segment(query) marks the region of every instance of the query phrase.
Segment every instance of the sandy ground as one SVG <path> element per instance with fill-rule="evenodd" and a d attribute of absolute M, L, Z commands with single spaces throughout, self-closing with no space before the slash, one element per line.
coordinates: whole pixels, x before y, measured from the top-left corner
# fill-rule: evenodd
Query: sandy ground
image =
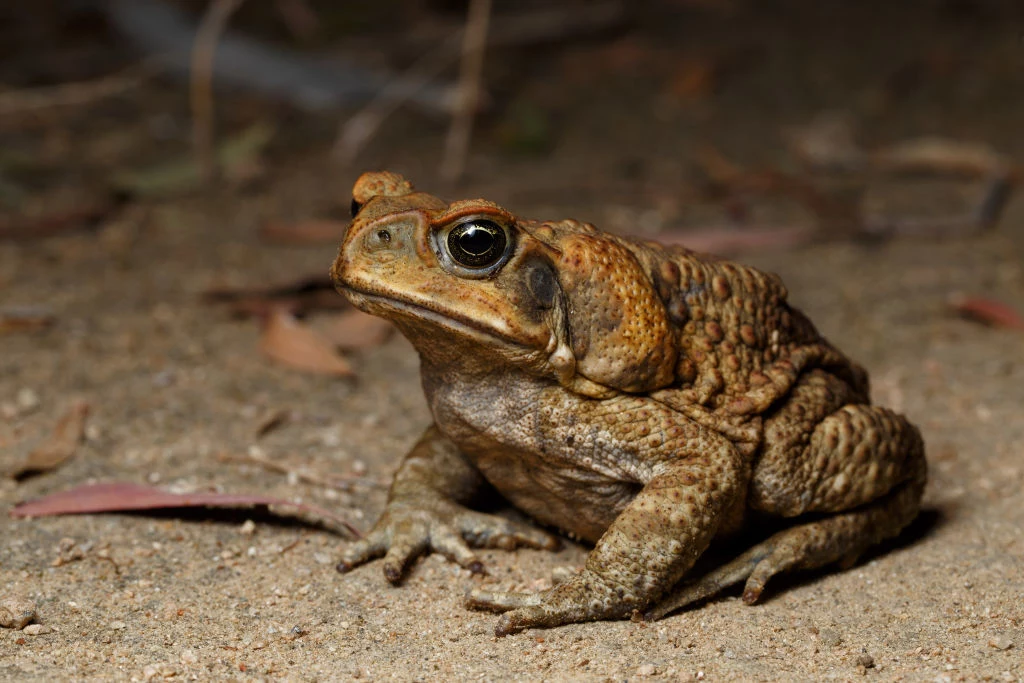
<path fill-rule="evenodd" d="M 559 553 L 483 551 L 491 575 L 481 580 L 434 555 L 421 560 L 401 588 L 387 586 L 376 564 L 339 576 L 333 568 L 345 541 L 330 533 L 253 514 L 108 515 L 16 520 L 0 514 L 0 600 L 16 595 L 34 601 L 42 634 L 0 628 L 0 679 L 577 680 L 1024 680 L 1024 339 L 1020 332 L 988 328 L 949 315 L 945 301 L 955 291 L 993 297 L 1024 311 L 1024 204 L 1015 202 L 995 232 L 962 238 L 898 240 L 875 246 L 839 244 L 746 253 L 741 259 L 782 274 L 795 300 L 833 341 L 872 371 L 875 400 L 906 412 L 925 434 L 932 473 L 923 515 L 906 533 L 847 572 L 815 574 L 774 582 L 763 605 L 745 607 L 735 593 L 656 623 L 604 622 L 493 637 L 494 615 L 464 610 L 461 597 L 474 584 L 544 588 L 554 568 L 580 566 L 588 550 L 569 542 Z M 17 463 L 76 398 L 92 405 L 85 442 L 65 467 L 21 483 L 0 478 L 0 508 L 87 481 L 124 480 L 190 490 L 258 491 L 330 506 L 366 531 L 384 506 L 384 483 L 430 418 L 418 387 L 417 356 L 401 337 L 354 356 L 358 380 L 305 375 L 269 363 L 257 353 L 258 328 L 200 300 L 207 286 L 278 281 L 329 267 L 332 247 L 280 248 L 261 244 L 254 230 L 266 218 L 341 201 L 362 166 L 404 170 L 430 190 L 443 132 L 435 123 L 407 116 L 356 166 L 338 172 L 318 153 L 282 154 L 268 181 L 255 191 L 151 203 L 131 231 L 119 224 L 30 244 L 0 243 L 0 306 L 46 305 L 58 320 L 48 332 L 0 336 L 0 471 Z M 624 72 L 615 76 L 630 98 L 611 97 L 607 83 L 577 83 L 561 102 L 558 146 L 545 158 L 501 158 L 484 140 L 470 161 L 472 178 L 457 195 L 484 194 L 528 216 L 574 215 L 622 229 L 646 203 L 643 195 L 600 199 L 557 193 L 566 176 L 587 184 L 641 158 L 654 178 L 678 178 L 697 143 L 706 140 L 751 163 L 783 157 L 779 131 L 830 107 L 854 113 L 870 141 L 888 142 L 927 132 L 984 141 L 1024 163 L 1024 62 L 1020 15 L 1011 8 L 967 19 L 934 19 L 936 3 L 916 3 L 901 14 L 812 15 L 783 21 L 769 12 L 740 20 L 701 14 L 692 49 L 757 40 L 771 57 L 724 84 L 709 102 L 667 113 Z M 367 478 L 342 492 L 216 457 L 249 452 L 261 415 L 281 408 L 296 418 L 259 441 L 259 449 L 288 465 Z M 867 95 L 895 66 L 942 52 L 954 63 L 896 103 L 881 107 Z M 571 69 L 598 49 L 586 46 L 544 58 Z M 873 49 L 861 49 L 853 36 L 873 36 Z M 551 84 L 540 84 L 538 98 L 551 97 Z M 650 40 L 671 44 L 649 25 Z"/>

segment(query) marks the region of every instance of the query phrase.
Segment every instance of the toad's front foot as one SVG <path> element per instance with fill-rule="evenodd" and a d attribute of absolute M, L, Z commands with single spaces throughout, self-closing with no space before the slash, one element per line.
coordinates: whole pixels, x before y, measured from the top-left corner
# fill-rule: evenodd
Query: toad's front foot
<path fill-rule="evenodd" d="M 389 582 L 396 583 L 400 581 L 409 563 L 418 556 L 427 552 L 437 552 L 474 573 L 484 573 L 484 566 L 469 546 L 510 549 L 522 547 L 556 550 L 559 546 L 558 539 L 542 531 L 495 516 L 469 510 L 447 499 L 428 497 L 421 500 L 393 500 L 371 532 L 364 538 L 352 544 L 345 550 L 337 568 L 341 572 L 347 572 L 375 558 L 383 556 L 383 572 Z"/>
<path fill-rule="evenodd" d="M 619 618 L 629 615 L 638 605 L 638 600 L 624 591 L 615 589 L 593 571 L 586 570 L 567 581 L 541 593 L 502 592 L 474 589 L 467 595 L 467 607 L 503 612 L 495 628 L 495 634 L 500 637 L 518 632 L 530 627 L 553 627 L 573 623 L 605 619 Z"/>

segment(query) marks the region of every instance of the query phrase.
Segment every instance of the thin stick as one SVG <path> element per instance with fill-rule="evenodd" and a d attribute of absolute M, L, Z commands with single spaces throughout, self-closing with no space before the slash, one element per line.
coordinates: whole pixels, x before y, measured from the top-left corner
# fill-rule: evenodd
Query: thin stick
<path fill-rule="evenodd" d="M 240 7 L 244 0 L 211 0 L 197 30 L 191 54 L 190 102 L 192 113 L 192 135 L 197 164 L 205 181 L 209 184 L 217 179 L 218 171 L 214 149 L 214 135 L 212 75 L 217 42 L 223 33 L 232 14 Z"/>
<path fill-rule="evenodd" d="M 332 150 L 332 155 L 338 162 L 351 163 L 386 119 L 410 98 L 427 85 L 453 61 L 452 55 L 454 47 L 458 44 L 461 35 L 455 35 L 419 58 L 413 66 L 399 78 L 390 82 L 361 110 L 342 123 Z"/>
<path fill-rule="evenodd" d="M 363 108 L 341 124 L 332 151 L 335 160 L 345 163 L 353 161 L 387 118 L 432 81 L 442 71 L 457 60 L 468 26 L 464 26 L 442 41 L 432 41 L 436 46 L 428 50 L 400 77 L 390 82 Z M 573 9 L 548 8 L 514 16 L 504 16 L 499 25 L 489 32 L 488 43 L 492 46 L 508 46 L 567 39 L 575 35 L 584 35 L 606 29 L 621 22 L 624 16 L 622 4 L 615 0 L 588 5 L 587 13 L 580 13 Z"/>
<path fill-rule="evenodd" d="M 450 183 L 456 182 L 462 175 L 465 167 L 472 127 L 480 95 L 483 63 L 491 10 L 491 0 L 472 0 L 470 4 L 462 46 L 462 56 L 456 108 L 448 133 L 445 149 L 440 171 L 443 179 Z"/>
<path fill-rule="evenodd" d="M 5 92 L 0 94 L 0 116 L 24 113 L 44 109 L 84 105 L 102 99 L 120 94 L 143 83 L 156 73 L 156 65 L 152 62 L 143 62 L 97 79 L 65 83 L 58 85 Z"/>

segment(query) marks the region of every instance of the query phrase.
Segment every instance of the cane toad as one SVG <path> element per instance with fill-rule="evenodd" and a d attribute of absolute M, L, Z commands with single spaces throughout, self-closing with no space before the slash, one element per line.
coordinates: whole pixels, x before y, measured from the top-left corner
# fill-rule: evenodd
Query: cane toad
<path fill-rule="evenodd" d="M 418 191 L 400 175 L 382 172 L 361 175 L 354 187 L 353 219 L 331 271 L 335 283 L 357 308 L 393 320 L 421 355 L 422 383 L 434 420 L 397 471 L 384 514 L 367 537 L 348 546 L 338 567 L 342 572 L 382 555 L 385 578 L 397 583 L 414 557 L 432 550 L 477 573 L 483 568 L 472 547 L 556 549 L 558 540 L 547 532 L 473 510 L 471 504 L 496 492 L 543 524 L 594 544 L 583 571 L 544 593 L 516 593 L 472 590 L 469 605 L 503 612 L 496 629 L 498 636 L 529 628 L 642 614 L 655 618 L 742 581 L 744 602 L 756 603 L 770 577 L 782 571 L 853 563 L 866 548 L 896 534 L 916 516 L 926 479 L 924 448 L 918 430 L 898 413 L 869 404 L 867 373 L 820 336 L 808 318 L 787 303 L 787 291 L 777 276 L 696 252 L 623 239 L 574 220 L 540 222 L 522 219 L 488 200 L 445 201 Z M 765 517 L 792 518 L 793 523 L 723 566 L 686 584 L 682 580 L 712 540 Z"/>

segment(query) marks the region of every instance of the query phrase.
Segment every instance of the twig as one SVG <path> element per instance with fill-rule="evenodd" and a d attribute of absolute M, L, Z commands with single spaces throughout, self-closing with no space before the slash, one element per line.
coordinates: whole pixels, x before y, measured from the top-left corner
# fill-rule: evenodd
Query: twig
<path fill-rule="evenodd" d="M 341 124 L 332 152 L 333 157 L 340 162 L 351 162 L 388 117 L 407 101 L 411 101 L 432 84 L 435 77 L 458 59 L 466 27 L 462 27 L 442 41 L 430 41 L 435 46 L 428 50 L 399 78 L 389 81 L 365 107 Z M 589 5 L 586 13 L 580 13 L 574 9 L 548 8 L 510 17 L 496 17 L 488 42 L 491 47 L 503 47 L 567 39 L 572 36 L 592 33 L 604 30 L 622 21 L 625 13 L 622 4 L 615 0 Z"/>
<path fill-rule="evenodd" d="M 0 116 L 25 113 L 44 109 L 84 105 L 102 99 L 120 94 L 140 85 L 153 76 L 157 70 L 155 63 L 147 61 L 129 67 L 104 77 L 83 81 L 64 83 L 58 85 L 11 91 L 0 93 Z"/>
<path fill-rule="evenodd" d="M 190 101 L 192 113 L 192 132 L 194 151 L 203 178 L 207 183 L 215 181 L 218 173 L 213 144 L 214 135 L 212 75 L 217 42 L 233 13 L 240 7 L 244 0 L 211 0 L 197 30 L 191 53 Z"/>
<path fill-rule="evenodd" d="M 341 124 L 332 151 L 332 156 L 339 162 L 350 164 L 389 116 L 428 84 L 453 61 L 453 48 L 461 41 L 461 31 L 426 53 L 415 62 L 412 67 L 398 78 L 390 82 L 363 108 Z"/>
<path fill-rule="evenodd" d="M 385 71 L 378 71 L 345 61 L 325 61 L 322 57 L 292 50 L 268 43 L 228 28 L 218 37 L 212 76 L 218 85 L 225 84 L 289 102 L 308 111 L 365 103 L 395 76 Z M 111 28 L 119 33 L 125 41 L 147 55 L 172 77 L 190 80 L 192 56 L 198 25 L 182 6 L 195 3 L 170 2 L 166 0 L 91 0 L 89 4 L 95 5 L 105 13 Z M 445 100 L 447 93 L 444 85 L 430 84 L 409 99 L 429 112 L 450 112 Z"/>
<path fill-rule="evenodd" d="M 452 184 L 462 176 L 465 166 L 472 126 L 480 96 L 482 72 L 491 8 L 491 0 L 472 0 L 469 7 L 465 31 L 462 44 L 462 57 L 456 103 L 456 107 L 446 141 L 445 151 L 440 170 L 442 178 Z"/>
<path fill-rule="evenodd" d="M 284 547 L 279 550 L 279 554 L 285 554 L 299 545 L 304 538 L 304 534 L 300 534 L 293 542 Z"/>

